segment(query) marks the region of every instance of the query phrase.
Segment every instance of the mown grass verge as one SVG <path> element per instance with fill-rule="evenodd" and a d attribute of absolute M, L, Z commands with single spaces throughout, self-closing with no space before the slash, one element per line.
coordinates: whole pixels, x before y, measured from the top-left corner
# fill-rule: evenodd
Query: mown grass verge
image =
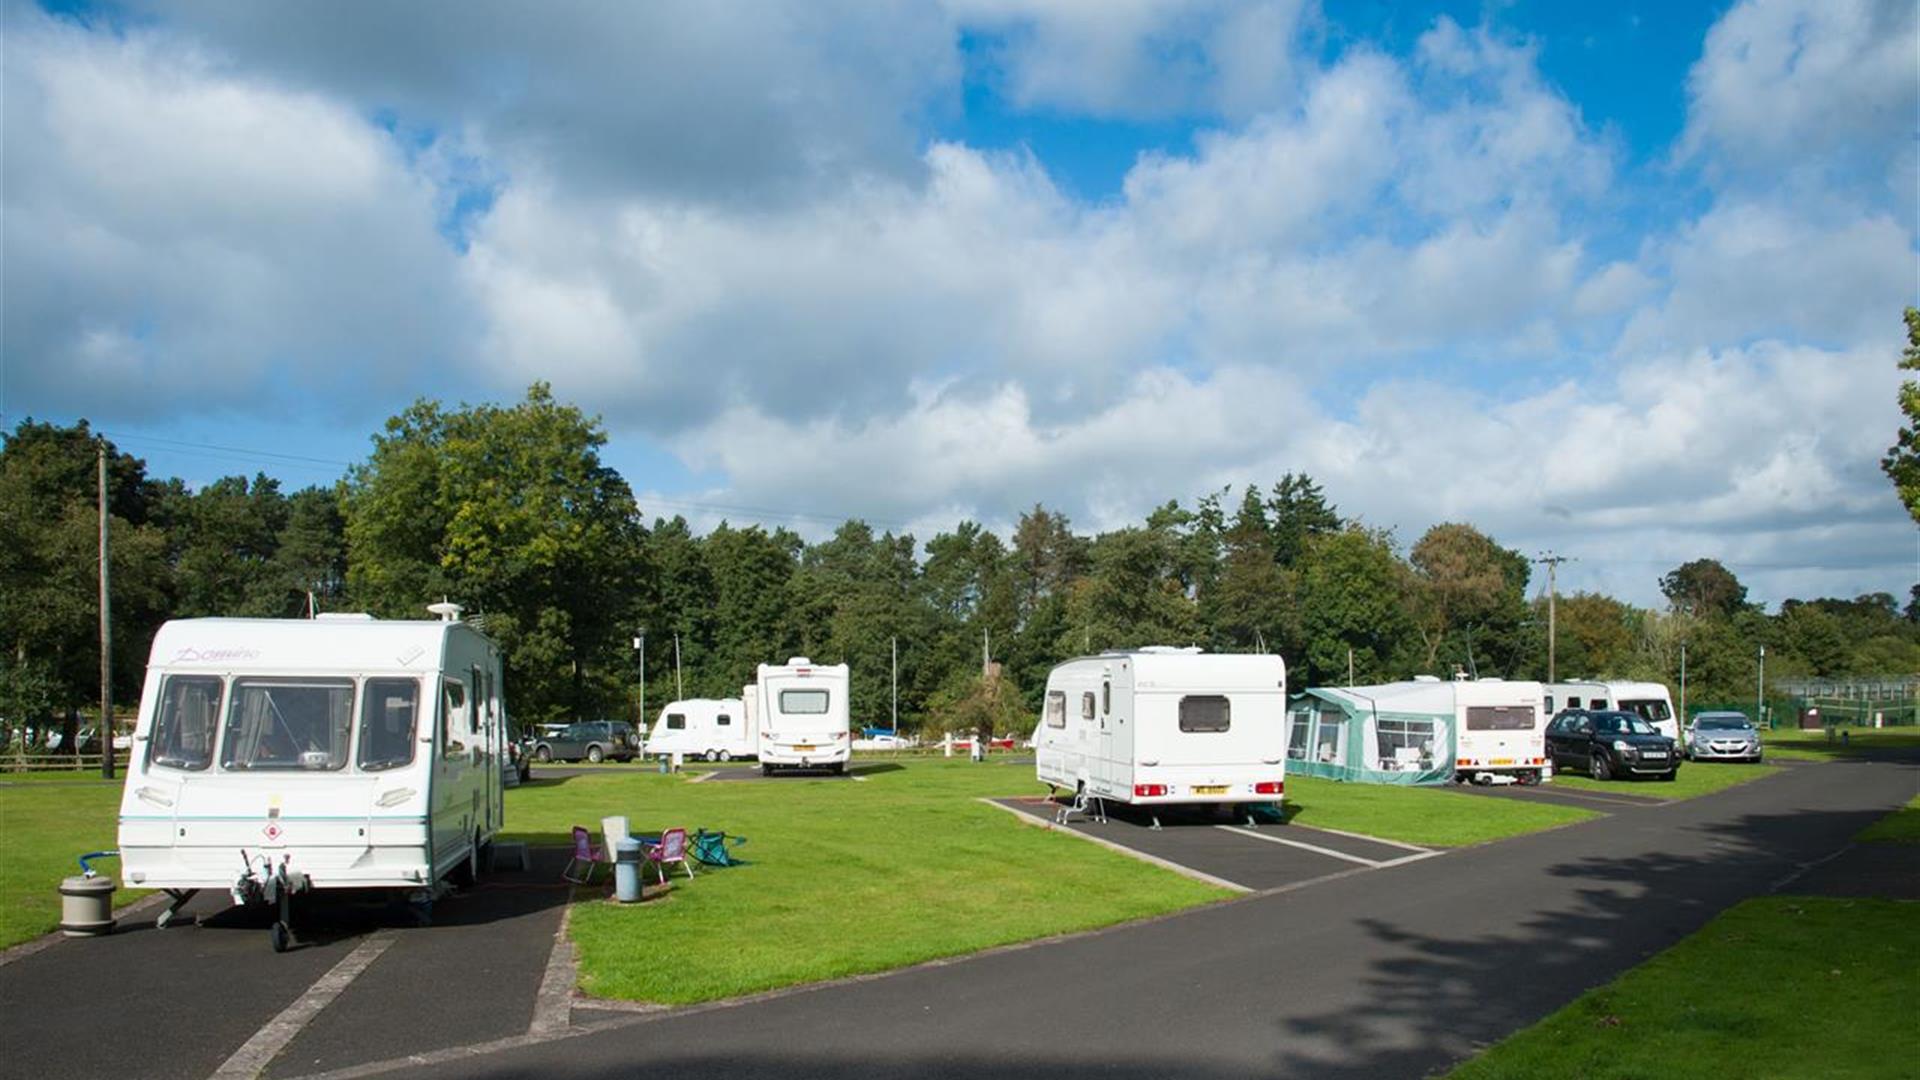
<path fill-rule="evenodd" d="M 118 809 L 122 790 L 120 781 L 88 780 L 67 772 L 68 783 L 42 782 L 59 778 L 59 774 L 16 774 L 5 779 L 33 782 L 0 785 L 0 947 L 19 944 L 57 928 L 61 902 L 57 892 L 61 878 L 78 874 L 77 855 L 116 847 Z M 145 894 L 145 890 L 122 889 L 115 894 L 115 905 L 123 905 Z M 101 872 L 118 876 L 118 862 L 109 858 L 95 864 Z"/>
<path fill-rule="evenodd" d="M 1542 1077 L 1580 1077 L 1595 1080 L 1675 1076 L 1702 1080 L 1803 1077 L 1857 1080 L 1913 1076 L 1920 1054 L 1920 1026 L 1913 1022 L 1914 1001 L 1920 1000 L 1920 938 L 1912 930 L 1920 905 L 1910 901 L 1769 896 L 1740 903 L 1684 941 L 1452 1071 L 1451 1080 L 1500 1080 Z"/>
<path fill-rule="evenodd" d="M 1896 810 L 1861 832 L 1855 839 L 1860 842 L 1877 843 L 1920 844 L 1920 795 L 1916 795 L 1903 807 Z"/>
<path fill-rule="evenodd" d="M 1550 784 L 1573 790 L 1615 793 L 1675 800 L 1694 798 L 1760 779 L 1780 771 L 1779 767 L 1762 764 L 1723 762 L 1682 762 L 1674 781 L 1669 782 L 1646 778 L 1615 779 L 1602 782 L 1580 773 L 1556 773 Z"/>
<path fill-rule="evenodd" d="M 1410 787 L 1348 783 L 1317 777 L 1288 777 L 1286 785 L 1289 822 L 1357 833 L 1431 847 L 1463 846 L 1571 824 L 1599 816 L 1588 810 L 1536 802 L 1487 798 L 1442 788 Z"/>

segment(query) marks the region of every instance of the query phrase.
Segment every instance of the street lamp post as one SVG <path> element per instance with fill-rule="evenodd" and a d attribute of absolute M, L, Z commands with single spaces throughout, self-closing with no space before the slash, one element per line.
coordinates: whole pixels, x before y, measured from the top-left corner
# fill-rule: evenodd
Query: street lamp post
<path fill-rule="evenodd" d="M 1758 673 L 1756 692 L 1756 726 L 1764 721 L 1764 680 L 1765 646 L 1759 646 Z"/>

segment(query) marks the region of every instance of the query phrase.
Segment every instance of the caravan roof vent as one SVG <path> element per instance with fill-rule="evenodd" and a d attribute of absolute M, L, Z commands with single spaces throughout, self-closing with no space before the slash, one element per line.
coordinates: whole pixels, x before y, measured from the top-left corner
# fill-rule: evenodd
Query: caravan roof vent
<path fill-rule="evenodd" d="M 1486 676 L 1479 677 L 1477 681 L 1485 683 L 1499 683 L 1505 680 L 1501 677 L 1497 676 Z"/>
<path fill-rule="evenodd" d="M 803 656 L 796 656 L 788 658 L 785 666 L 804 666 L 811 665 L 812 661 L 808 658 Z"/>
<path fill-rule="evenodd" d="M 1152 654 L 1164 654 L 1191 655 L 1200 654 L 1203 650 L 1198 646 L 1191 646 L 1183 647 L 1163 645 L 1149 645 L 1140 647 L 1137 651 L 1141 653 Z"/>
<path fill-rule="evenodd" d="M 1440 678 L 1436 676 L 1428 674 L 1414 675 L 1412 680 L 1417 683 L 1437 683 L 1441 682 Z"/>
<path fill-rule="evenodd" d="M 321 612 L 314 615 L 315 621 L 362 622 L 368 622 L 375 621 L 372 614 L 364 612 Z"/>
<path fill-rule="evenodd" d="M 458 622 L 463 608 L 459 605 L 444 600 L 440 602 L 428 605 L 427 610 L 431 613 L 439 616 L 442 621 L 449 622 Z"/>

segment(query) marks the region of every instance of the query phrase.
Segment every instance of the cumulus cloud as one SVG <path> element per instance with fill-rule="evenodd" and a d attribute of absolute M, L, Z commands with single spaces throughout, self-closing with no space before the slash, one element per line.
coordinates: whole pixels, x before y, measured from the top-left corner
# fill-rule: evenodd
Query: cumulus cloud
<path fill-rule="evenodd" d="M 281 90 L 237 76 L 187 42 L 144 31 L 114 37 L 16 11 L 5 39 L 5 355 L 13 394 L 42 408 L 134 417 L 286 403 L 282 390 L 326 388 L 328 399 L 395 384 L 388 376 L 417 358 L 434 358 L 457 348 L 468 316 L 452 283 L 453 258 L 434 228 L 434 190 L 411 171 L 392 142 L 332 99 Z"/>

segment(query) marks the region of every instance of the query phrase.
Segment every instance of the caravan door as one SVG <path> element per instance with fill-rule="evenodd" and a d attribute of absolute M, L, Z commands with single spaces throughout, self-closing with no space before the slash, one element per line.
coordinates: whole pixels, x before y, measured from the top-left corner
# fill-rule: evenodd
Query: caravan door
<path fill-rule="evenodd" d="M 473 780 L 478 738 L 473 726 L 475 702 L 465 681 L 449 673 L 441 678 L 439 718 L 433 743 L 436 749 L 430 823 L 434 875 L 442 874 L 466 849 L 474 826 L 473 817 L 479 801 Z"/>

